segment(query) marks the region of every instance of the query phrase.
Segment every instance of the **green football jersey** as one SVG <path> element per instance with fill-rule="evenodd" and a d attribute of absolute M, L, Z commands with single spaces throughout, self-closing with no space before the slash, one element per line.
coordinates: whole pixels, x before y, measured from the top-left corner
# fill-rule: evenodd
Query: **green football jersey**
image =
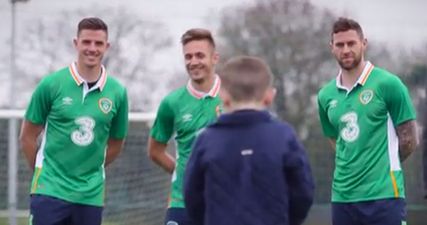
<path fill-rule="evenodd" d="M 169 207 L 176 207 L 180 208 L 184 207 L 183 194 L 183 178 L 186 164 L 191 152 L 192 144 L 197 134 L 205 127 L 216 120 L 221 111 L 221 101 L 218 94 L 220 86 L 220 80 L 217 75 L 214 85 L 208 93 L 203 93 L 199 92 L 192 87 L 191 82 L 188 82 L 187 86 L 176 90 L 164 98 L 161 103 L 158 110 L 157 115 L 150 133 L 151 137 L 157 141 L 163 143 L 167 143 L 174 133 L 177 147 L 176 156 L 176 167 L 172 176 L 172 180 Z"/>
<path fill-rule="evenodd" d="M 415 110 L 406 87 L 398 77 L 368 62 L 354 87 L 350 91 L 340 84 L 340 76 L 328 83 L 319 91 L 318 98 L 319 115 L 324 134 L 328 137 L 336 140 L 335 168 L 332 187 L 332 202 L 352 202 L 391 198 L 404 198 L 404 180 L 399 157 L 398 140 L 395 127 L 406 121 L 416 119 Z"/>
<path fill-rule="evenodd" d="M 128 103 L 126 89 L 115 79 L 107 75 L 104 66 L 100 78 L 91 89 L 78 73 L 75 64 L 73 64 L 43 78 L 34 92 L 25 115 L 25 119 L 35 124 L 44 125 L 44 129 L 42 141 L 36 157 L 35 169 L 32 181 L 31 194 L 41 194 L 51 196 L 74 203 L 102 206 L 104 201 L 104 166 L 107 142 L 109 138 L 118 139 L 124 139 L 127 134 L 128 122 Z"/>

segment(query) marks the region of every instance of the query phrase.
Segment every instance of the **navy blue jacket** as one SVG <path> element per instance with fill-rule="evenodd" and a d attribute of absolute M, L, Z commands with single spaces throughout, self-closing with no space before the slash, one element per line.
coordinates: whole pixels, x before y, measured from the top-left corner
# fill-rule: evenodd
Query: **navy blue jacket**
<path fill-rule="evenodd" d="M 292 128 L 285 123 L 273 119 L 268 111 L 242 110 L 220 116 L 217 122 L 207 127 L 198 137 L 194 144 L 192 154 L 187 164 L 184 185 L 184 198 L 188 214 L 195 225 L 298 225 L 303 222 L 313 202 L 314 186 L 310 167 L 303 147 L 297 138 Z"/>

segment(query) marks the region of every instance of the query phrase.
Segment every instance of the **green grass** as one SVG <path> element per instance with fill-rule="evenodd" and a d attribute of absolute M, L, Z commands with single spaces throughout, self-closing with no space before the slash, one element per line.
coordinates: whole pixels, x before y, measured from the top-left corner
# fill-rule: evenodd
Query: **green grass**
<path fill-rule="evenodd" d="M 28 225 L 28 218 L 19 218 L 18 221 L 18 225 Z M 0 225 L 9 225 L 9 223 L 8 218 L 0 218 Z"/>

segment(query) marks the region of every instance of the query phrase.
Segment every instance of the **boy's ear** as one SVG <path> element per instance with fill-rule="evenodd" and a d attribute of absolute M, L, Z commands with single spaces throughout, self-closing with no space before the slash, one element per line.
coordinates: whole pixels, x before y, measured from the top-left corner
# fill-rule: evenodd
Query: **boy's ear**
<path fill-rule="evenodd" d="M 222 101 L 223 107 L 226 112 L 228 111 L 228 110 L 231 106 L 231 98 L 230 94 L 225 90 L 226 89 L 220 88 L 220 90 L 219 94 Z"/>
<path fill-rule="evenodd" d="M 264 95 L 263 104 L 266 106 L 268 106 L 272 105 L 273 102 L 276 95 L 276 91 L 277 92 L 275 88 L 268 88 L 265 93 Z"/>

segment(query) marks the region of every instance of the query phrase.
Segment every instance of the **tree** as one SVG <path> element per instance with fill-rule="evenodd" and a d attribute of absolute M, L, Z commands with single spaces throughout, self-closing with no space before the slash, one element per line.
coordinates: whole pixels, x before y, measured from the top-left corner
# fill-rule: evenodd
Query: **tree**
<path fill-rule="evenodd" d="M 56 15 L 50 15 L 28 23 L 18 38 L 17 62 L 19 75 L 16 82 L 21 90 L 26 90 L 17 105 L 23 107 L 29 98 L 33 88 L 43 76 L 68 64 L 75 59 L 75 51 L 72 44 L 72 38 L 76 36 L 77 24 L 84 16 L 97 16 L 105 20 L 109 27 L 109 39 L 111 47 L 104 58 L 103 63 L 106 67 L 109 74 L 119 79 L 128 89 L 131 107 L 132 111 L 151 111 L 159 100 L 154 96 L 160 96 L 165 89 L 165 82 L 157 82 L 165 77 L 166 73 L 160 65 L 156 67 L 154 62 L 158 62 L 158 57 L 172 45 L 171 39 L 164 25 L 157 22 L 147 21 L 123 7 L 113 8 L 94 6 L 88 8 L 61 12 Z"/>
<path fill-rule="evenodd" d="M 417 109 L 417 119 L 421 126 L 424 132 L 422 134 L 421 146 L 426 154 L 426 166 L 427 164 L 427 131 L 426 133 L 427 125 L 427 52 L 426 54 L 427 46 L 427 42 L 420 46 L 423 46 L 417 51 L 413 51 L 405 55 L 405 57 L 401 57 L 409 61 L 405 64 L 406 70 L 403 74 L 402 78 L 407 85 L 411 93 L 413 101 Z M 426 178 L 426 190 L 427 188 L 427 176 Z"/>
<path fill-rule="evenodd" d="M 330 39 L 330 28 L 335 18 L 330 11 L 317 8 L 307 0 L 261 0 L 250 6 L 241 6 L 230 8 L 222 14 L 219 31 L 220 41 L 222 47 L 220 51 L 226 58 L 232 55 L 246 54 L 262 57 L 270 65 L 275 78 L 275 85 L 277 92 L 274 108 L 280 118 L 293 122 L 302 137 L 306 139 L 313 130 L 318 130 L 316 94 L 320 86 L 327 80 L 336 75 L 330 72 L 338 70 L 332 67 L 336 64 L 330 54 L 328 43 Z"/>
<path fill-rule="evenodd" d="M 417 119 L 422 129 L 418 130 L 421 131 L 420 149 L 422 152 L 423 176 L 424 180 L 423 188 L 423 192 L 424 198 L 427 198 L 427 62 L 427 53 L 419 51 L 421 52 L 414 54 L 417 62 L 411 67 L 411 71 L 405 80 L 407 83 L 414 99 L 415 104 L 417 107 Z M 427 43 L 426 43 L 424 49 L 427 49 Z M 419 171 L 419 167 L 415 169 Z"/>
<path fill-rule="evenodd" d="M 427 129 L 427 115 L 426 117 L 427 111 L 427 64 L 416 64 L 413 68 L 409 78 L 410 80 L 411 87 L 417 89 L 416 91 L 420 94 L 417 100 L 418 110 L 418 115 L 424 129 Z M 427 151 L 427 132 L 423 132 L 423 146 L 425 150 L 426 153 Z"/>

